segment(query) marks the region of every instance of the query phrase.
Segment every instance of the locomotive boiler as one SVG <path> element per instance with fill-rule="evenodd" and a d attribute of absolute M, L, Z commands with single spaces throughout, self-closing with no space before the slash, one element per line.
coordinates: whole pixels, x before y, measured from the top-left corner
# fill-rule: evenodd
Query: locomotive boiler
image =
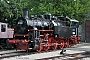
<path fill-rule="evenodd" d="M 16 20 L 15 27 L 16 25 L 14 33 L 14 39 L 8 41 L 12 44 L 15 44 L 16 49 L 18 50 L 18 49 L 22 50 L 26 50 L 28 53 L 28 50 L 34 50 L 38 52 L 42 51 L 43 50 L 48 51 L 49 49 L 56 50 L 57 48 L 61 49 L 66 48 L 70 47 L 68 46 L 74 41 L 78 40 L 75 38 L 77 38 L 74 34 L 74 37 L 72 38 L 73 34 L 72 33 L 72 27 L 64 25 L 64 24 L 68 24 L 66 23 L 62 23 L 65 22 L 53 16 L 50 15 L 52 14 L 46 14 L 38 16 L 37 18 L 33 16 L 29 17 L 28 16 L 28 9 L 24 9 L 24 16 L 22 17 L 18 17 Z M 71 40 L 74 39 L 73 40 L 73 41 Z M 71 41 L 72 41 L 72 42 L 69 42 Z M 76 34 L 76 31 L 75 32 Z"/>

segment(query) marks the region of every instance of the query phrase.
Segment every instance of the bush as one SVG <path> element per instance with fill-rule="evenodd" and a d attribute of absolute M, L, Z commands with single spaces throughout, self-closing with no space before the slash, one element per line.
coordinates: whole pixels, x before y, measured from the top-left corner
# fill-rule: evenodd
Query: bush
<path fill-rule="evenodd" d="M 0 45 L 0 49 L 3 49 L 2 45 L 1 47 Z"/>

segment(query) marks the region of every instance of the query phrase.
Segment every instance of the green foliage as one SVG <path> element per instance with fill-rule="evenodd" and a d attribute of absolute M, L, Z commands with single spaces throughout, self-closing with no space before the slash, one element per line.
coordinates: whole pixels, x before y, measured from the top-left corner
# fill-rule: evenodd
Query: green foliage
<path fill-rule="evenodd" d="M 0 3 L 0 19 L 1 17 L 0 21 L 2 21 L 9 20 L 6 22 L 10 23 L 11 20 L 23 15 L 22 9 L 24 8 L 28 8 L 29 10 L 29 14 L 39 14 L 50 13 L 54 15 L 65 16 L 69 16 L 70 18 L 74 18 L 78 20 L 82 23 L 83 21 L 87 19 L 88 15 L 87 17 L 87 14 L 90 13 L 90 0 L 1 0 Z"/>
<path fill-rule="evenodd" d="M 37 5 L 31 8 L 33 8 L 31 11 L 32 15 L 34 12 L 34 14 L 38 14 L 49 13 L 56 15 L 63 16 L 69 16 L 70 18 L 74 18 L 80 21 L 80 23 L 84 22 L 84 19 L 85 21 L 88 17 L 87 14 L 90 13 L 90 0 L 81 0 L 83 1 L 79 0 L 39 0 L 40 2 L 35 3 L 37 4 L 39 5 Z"/>
<path fill-rule="evenodd" d="M 0 45 L 0 49 L 3 49 L 2 45 L 1 47 Z"/>

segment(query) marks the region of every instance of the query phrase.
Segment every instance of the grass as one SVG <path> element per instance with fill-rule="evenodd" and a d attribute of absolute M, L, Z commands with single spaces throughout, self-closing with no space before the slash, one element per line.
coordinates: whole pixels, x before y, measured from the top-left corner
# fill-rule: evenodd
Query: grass
<path fill-rule="evenodd" d="M 1 47 L 0 45 L 0 49 L 3 49 L 2 45 Z"/>

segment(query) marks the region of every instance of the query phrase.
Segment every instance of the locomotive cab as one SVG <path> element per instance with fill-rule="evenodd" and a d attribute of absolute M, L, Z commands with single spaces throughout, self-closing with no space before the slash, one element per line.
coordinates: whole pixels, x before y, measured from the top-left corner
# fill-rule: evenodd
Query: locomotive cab
<path fill-rule="evenodd" d="M 79 21 L 78 21 L 74 19 L 70 19 L 71 23 L 70 22 L 70 26 L 72 29 L 72 35 L 74 36 L 78 36 L 78 33 Z"/>
<path fill-rule="evenodd" d="M 3 23 L 0 23 L 0 38 L 7 38 L 7 24 Z M 5 37 L 5 35 L 6 35 L 6 36 Z"/>
<path fill-rule="evenodd" d="M 72 33 L 71 38 L 72 42 L 70 43 L 75 44 L 76 44 L 81 40 L 81 36 L 79 36 L 78 31 L 79 23 L 80 22 L 74 19 L 70 19 L 71 23 L 70 22 L 70 27 L 72 30 L 71 29 Z"/>
<path fill-rule="evenodd" d="M 1 23 L 0 21 L 0 38 L 13 38 L 13 34 L 14 30 L 10 28 L 8 28 L 8 24 L 6 23 Z"/>
<path fill-rule="evenodd" d="M 4 47 L 2 48 L 6 48 L 11 47 L 7 45 L 9 44 L 8 39 L 12 39 L 13 37 L 14 30 L 10 28 L 8 28 L 8 24 L 6 23 L 4 23 L 0 22 L 0 46 Z"/>

